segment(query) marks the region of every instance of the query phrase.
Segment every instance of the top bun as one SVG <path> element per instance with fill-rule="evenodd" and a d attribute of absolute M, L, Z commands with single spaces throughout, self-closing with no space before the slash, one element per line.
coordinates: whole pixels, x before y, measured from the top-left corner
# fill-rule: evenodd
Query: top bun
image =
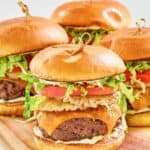
<path fill-rule="evenodd" d="M 101 40 L 101 44 L 106 47 L 109 48 L 110 48 L 114 51 L 119 55 L 121 56 L 123 60 L 132 60 L 149 59 L 150 57 L 150 28 L 145 28 L 140 31 L 139 33 L 137 28 L 127 28 L 129 29 L 119 30 L 114 32 L 106 36 L 105 36 L 103 40 Z"/>
<path fill-rule="evenodd" d="M 117 29 L 127 27 L 131 22 L 131 16 L 127 8 L 117 0 L 94 0 L 90 2 L 90 0 L 84 0 L 80 1 L 74 1 L 65 3 L 56 9 L 53 13 L 51 19 L 60 24 L 64 26 L 81 27 L 85 27 L 85 28 L 93 26 L 106 29 Z"/>
<path fill-rule="evenodd" d="M 105 77 L 114 75 L 125 71 L 125 66 L 123 62 L 119 56 L 112 51 L 103 47 L 99 46 L 86 46 L 83 48 L 81 48 L 81 45 L 65 44 L 67 45 L 60 45 L 53 47 L 46 48 L 46 49 L 38 53 L 32 60 L 30 66 L 31 72 L 36 76 L 47 80 L 58 81 L 64 81 L 68 82 L 75 81 L 81 81 L 94 80 Z"/>
<path fill-rule="evenodd" d="M 47 19 L 39 17 L 19 17 L 21 18 L 16 18 L 0 22 L 0 57 L 1 57 L 14 54 L 30 52 L 31 51 L 42 49 L 50 45 L 56 44 L 67 43 L 68 41 L 67 35 L 62 27 L 55 23 L 53 23 Z"/>

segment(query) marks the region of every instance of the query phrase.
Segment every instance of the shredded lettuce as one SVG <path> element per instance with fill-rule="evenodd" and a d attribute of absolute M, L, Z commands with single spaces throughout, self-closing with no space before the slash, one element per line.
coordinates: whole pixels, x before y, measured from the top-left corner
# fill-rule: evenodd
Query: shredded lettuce
<path fill-rule="evenodd" d="M 27 60 L 25 59 L 29 56 L 27 55 L 22 55 L 18 54 L 20 55 L 14 55 L 3 57 L 0 58 L 0 77 L 5 77 L 7 72 L 11 72 L 12 71 L 14 67 L 20 67 L 22 71 L 22 72 L 26 72 L 28 68 Z"/>
<path fill-rule="evenodd" d="M 139 88 L 140 86 L 142 90 L 137 93 L 138 98 L 139 97 L 141 93 L 145 93 L 146 89 L 146 87 L 145 83 L 138 79 L 137 80 L 136 73 L 137 72 L 142 72 L 146 70 L 149 70 L 150 68 L 150 61 L 128 61 L 130 62 L 126 62 L 126 66 L 128 71 L 131 73 L 131 80 L 130 82 L 133 86 L 134 84 L 139 86 Z"/>
<path fill-rule="evenodd" d="M 23 115 L 26 119 L 27 118 L 31 117 L 31 111 L 32 113 L 33 109 L 38 108 L 38 107 L 40 103 L 40 98 L 38 97 L 31 96 L 31 90 L 33 86 L 33 84 L 36 84 L 38 89 L 41 90 L 45 85 L 45 83 L 41 82 L 40 81 L 37 77 L 35 77 L 30 73 L 32 72 L 25 72 L 27 73 L 23 73 L 19 75 L 19 78 L 28 82 L 25 90 L 25 107 Z"/>
<path fill-rule="evenodd" d="M 40 106 L 40 105 L 43 101 L 44 99 L 45 101 L 45 97 L 44 96 L 36 95 L 35 96 L 31 96 L 30 101 L 30 107 L 31 105 L 30 110 L 31 111 L 37 110 Z"/>
<path fill-rule="evenodd" d="M 65 97 L 69 97 L 76 89 L 76 85 L 72 83 L 65 82 L 61 82 L 60 85 L 64 87 L 66 87 L 67 91 L 66 89 Z"/>
<path fill-rule="evenodd" d="M 130 62 L 126 62 L 126 64 L 127 70 L 131 72 L 132 74 L 133 71 L 142 72 L 145 70 L 149 70 L 150 68 L 150 61 L 128 61 Z"/>
<path fill-rule="evenodd" d="M 94 46 L 95 45 L 99 45 L 100 41 L 103 37 L 105 35 L 112 31 L 112 30 L 99 29 L 95 30 L 89 29 L 84 30 L 86 29 L 76 29 L 67 27 L 66 29 L 65 27 L 65 29 L 70 36 L 73 37 L 72 43 L 73 43 L 77 44 L 81 42 L 80 40 L 82 40 L 83 43 L 87 43 L 87 44 L 91 42 L 92 40 Z"/>
<path fill-rule="evenodd" d="M 105 86 L 109 86 L 115 89 L 120 91 L 120 98 L 118 102 L 122 109 L 123 113 L 127 114 L 127 99 L 131 100 L 129 101 L 134 101 L 135 97 L 135 96 L 133 93 L 133 89 L 129 87 L 124 83 L 125 79 L 125 75 L 124 74 L 120 74 L 113 77 L 109 77 L 94 81 L 91 81 L 89 85 L 87 86 L 97 86 L 101 87 Z M 39 97 L 34 97 L 30 96 L 30 92 L 33 85 L 34 84 L 36 84 L 36 87 L 40 88 L 38 89 L 40 90 L 49 83 L 45 82 L 44 81 L 44 80 L 39 79 L 31 74 L 29 71 L 27 74 L 23 74 L 19 76 L 22 80 L 24 80 L 28 81 L 28 85 L 27 85 L 25 93 L 26 97 L 25 106 L 24 117 L 28 118 L 29 117 L 31 116 L 31 111 L 35 110 L 36 109 L 40 106 L 40 102 L 41 103 L 43 98 L 38 96 Z M 72 93 L 78 89 L 80 89 L 82 96 L 86 96 L 87 94 L 87 92 L 83 85 L 85 85 L 86 82 L 80 83 L 80 84 L 77 82 L 71 83 L 73 82 L 60 82 L 60 86 L 65 87 L 66 87 L 67 90 L 66 91 L 65 97 L 69 97 Z M 33 105 L 35 106 L 32 106 Z"/>
<path fill-rule="evenodd" d="M 118 89 L 119 89 L 120 95 L 119 102 L 118 102 L 121 107 L 124 114 L 128 113 L 127 112 L 127 99 L 132 102 L 135 100 L 136 96 L 135 94 L 134 96 L 133 89 L 134 88 L 129 87 L 125 82 L 125 76 L 124 74 L 120 74 L 113 77 L 110 77 L 98 80 L 97 82 L 96 80 L 97 85 L 100 85 L 98 86 L 103 87 L 105 85 L 109 86 L 117 90 Z"/>

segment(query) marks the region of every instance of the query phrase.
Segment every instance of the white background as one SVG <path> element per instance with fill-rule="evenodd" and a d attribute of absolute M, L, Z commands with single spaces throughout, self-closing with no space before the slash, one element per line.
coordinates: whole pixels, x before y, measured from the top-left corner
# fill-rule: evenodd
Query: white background
<path fill-rule="evenodd" d="M 38 16 L 42 16 L 47 17 L 49 18 L 52 11 L 59 5 L 65 2 L 70 0 L 22 0 L 29 5 L 30 11 L 32 15 Z M 133 26 L 138 19 L 143 17 L 146 18 L 147 22 L 147 26 L 149 26 L 150 24 L 150 0 L 119 0 L 127 6 L 132 14 L 133 18 L 132 25 Z M 2 20 L 14 17 L 21 16 L 23 15 L 18 6 L 17 5 L 17 0 L 0 0 L 0 20 Z"/>

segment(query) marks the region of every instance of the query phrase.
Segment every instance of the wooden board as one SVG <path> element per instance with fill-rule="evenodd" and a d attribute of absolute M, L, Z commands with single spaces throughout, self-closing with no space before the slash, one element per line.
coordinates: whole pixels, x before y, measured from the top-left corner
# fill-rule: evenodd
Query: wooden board
<path fill-rule="evenodd" d="M 14 119 L 6 117 L 0 117 L 0 150 L 36 150 L 32 137 L 32 128 L 34 124 L 35 123 L 29 124 L 24 124 L 19 122 Z M 148 128 L 130 128 L 125 141 L 119 150 L 150 150 L 150 127 Z"/>

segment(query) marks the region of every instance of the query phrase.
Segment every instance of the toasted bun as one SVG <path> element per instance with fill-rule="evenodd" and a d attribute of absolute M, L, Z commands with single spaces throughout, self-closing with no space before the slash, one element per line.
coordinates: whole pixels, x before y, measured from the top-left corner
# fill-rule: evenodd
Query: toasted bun
<path fill-rule="evenodd" d="M 9 102 L 7 103 L 0 103 L 0 115 L 16 116 L 22 116 L 24 108 L 24 102 L 16 102 L 12 103 L 14 102 L 10 103 Z"/>
<path fill-rule="evenodd" d="M 119 30 L 112 33 L 108 35 L 102 40 L 101 41 L 101 45 L 102 45 L 113 50 L 125 60 L 132 60 L 145 59 L 149 59 L 150 57 L 150 28 L 143 28 L 141 32 L 137 33 L 137 28 L 131 28 L 129 29 Z"/>
<path fill-rule="evenodd" d="M 119 56 L 112 52 L 112 51 L 100 46 L 86 46 L 82 49 L 80 45 L 76 45 L 68 44 L 66 45 L 61 45 L 53 47 L 50 47 L 42 51 L 35 56 L 32 60 L 30 66 L 31 71 L 35 76 L 49 80 L 62 81 L 75 81 L 92 80 L 101 78 L 114 75 L 125 71 L 125 66 L 123 62 Z"/>
<path fill-rule="evenodd" d="M 16 18 L 1 22 L 0 23 L 0 57 L 19 53 L 23 53 L 32 51 L 42 49 L 50 45 L 59 44 L 68 42 L 68 40 L 67 36 L 65 32 L 60 26 L 56 24 L 51 22 L 47 19 L 39 17 L 23 17 L 19 18 Z"/>
<path fill-rule="evenodd" d="M 113 150 L 118 149 L 123 142 L 123 141 L 125 137 L 124 131 L 123 131 L 121 132 L 120 132 L 117 138 L 115 138 L 107 139 L 92 145 L 85 144 L 81 145 L 82 144 L 78 145 L 72 145 L 74 144 L 70 145 L 60 144 L 56 144 L 52 141 L 48 141 L 39 137 L 34 135 L 34 140 L 38 150 L 42 150 L 40 149 L 47 150 L 88 150 L 86 149 L 95 150 Z"/>
<path fill-rule="evenodd" d="M 128 126 L 142 127 L 143 125 L 143 127 L 146 126 L 150 126 L 150 111 L 146 112 L 145 112 L 132 115 L 127 115 L 127 122 Z"/>
<path fill-rule="evenodd" d="M 120 107 L 115 104 L 112 104 L 110 108 L 111 110 L 112 111 L 108 110 L 105 106 L 100 106 L 96 109 L 88 109 L 83 111 L 75 110 L 77 111 L 72 111 L 54 112 L 48 112 L 42 111 L 38 114 L 37 119 L 39 127 L 40 127 L 43 129 L 50 135 L 54 132 L 56 128 L 64 122 L 71 119 L 76 118 L 88 118 L 95 119 L 93 120 L 99 119 L 106 123 L 107 125 L 108 130 L 108 134 L 110 134 L 111 133 L 114 126 L 115 126 L 118 119 L 119 118 L 121 117 L 121 112 Z M 52 121 L 49 121 L 50 120 Z"/>
<path fill-rule="evenodd" d="M 117 29 L 127 27 L 131 22 L 131 16 L 127 8 L 122 4 L 118 1 L 114 0 L 95 0 L 91 1 L 83 0 L 81 1 L 74 1 L 65 3 L 58 7 L 53 13 L 51 19 L 60 24 L 64 26 L 81 27 L 86 27 L 97 26 L 101 28 L 108 29 Z"/>

